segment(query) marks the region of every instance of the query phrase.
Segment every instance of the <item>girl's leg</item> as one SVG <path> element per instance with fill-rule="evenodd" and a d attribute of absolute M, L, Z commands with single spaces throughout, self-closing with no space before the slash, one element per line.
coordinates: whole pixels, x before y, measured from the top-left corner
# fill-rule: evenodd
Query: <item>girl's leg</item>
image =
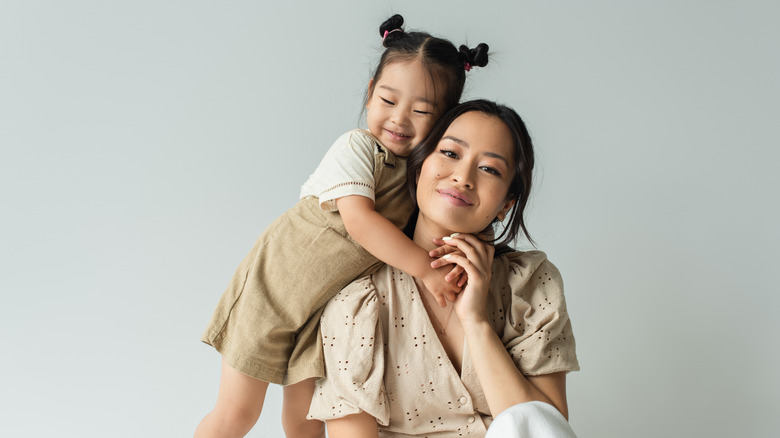
<path fill-rule="evenodd" d="M 232 367 L 223 359 L 219 391 L 216 406 L 201 422 L 196 429 L 195 438 L 220 437 L 244 437 L 257 421 L 262 409 L 268 385 L 268 382 L 255 379 L 240 372 Z"/>
<path fill-rule="evenodd" d="M 315 379 L 311 378 L 292 385 L 285 386 L 283 390 L 283 402 L 282 421 L 285 434 L 287 438 L 325 438 L 325 424 L 317 420 L 310 420 L 306 419 L 309 409 L 314 391 L 314 385 Z"/>

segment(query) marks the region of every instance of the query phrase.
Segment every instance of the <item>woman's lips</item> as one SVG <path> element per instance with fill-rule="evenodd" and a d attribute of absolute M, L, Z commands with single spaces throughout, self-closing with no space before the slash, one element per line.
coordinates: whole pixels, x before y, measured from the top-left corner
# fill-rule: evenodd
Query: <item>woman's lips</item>
<path fill-rule="evenodd" d="M 464 194 L 456 190 L 452 189 L 438 189 L 437 192 L 441 195 L 447 200 L 453 204 L 457 206 L 470 206 L 474 203 Z"/>

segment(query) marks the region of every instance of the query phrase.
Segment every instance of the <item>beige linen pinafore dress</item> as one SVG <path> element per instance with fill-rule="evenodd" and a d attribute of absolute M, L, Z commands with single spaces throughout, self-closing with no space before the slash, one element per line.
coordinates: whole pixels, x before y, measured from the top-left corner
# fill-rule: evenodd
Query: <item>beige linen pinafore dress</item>
<path fill-rule="evenodd" d="M 308 378 L 324 376 L 321 338 L 319 334 L 319 320 L 325 303 L 353 280 L 375 271 L 382 263 L 355 242 L 347 233 L 340 215 L 320 208 L 318 197 L 309 197 L 302 200 L 276 220 L 261 234 L 250 253 L 243 260 L 221 298 L 209 324 L 201 339 L 218 350 L 232 367 L 254 378 L 278 384 L 292 384 Z M 374 183 L 375 209 L 399 228 L 405 226 L 413 207 L 406 185 L 406 159 L 395 156 L 374 140 Z"/>

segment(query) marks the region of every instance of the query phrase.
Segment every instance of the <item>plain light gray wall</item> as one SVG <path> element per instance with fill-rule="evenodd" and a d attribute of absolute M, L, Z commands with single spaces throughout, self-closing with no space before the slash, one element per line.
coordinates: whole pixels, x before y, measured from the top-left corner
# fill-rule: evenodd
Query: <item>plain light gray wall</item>
<path fill-rule="evenodd" d="M 775 436 L 778 430 L 779 385 L 777 251 L 780 241 L 778 122 L 780 106 L 780 5 L 771 1 L 412 2 L 106 1 L 3 1 L 0 5 L 0 270 L 2 354 L 0 361 L 0 436 L 189 436 L 216 399 L 220 356 L 197 340 L 221 292 L 258 233 L 297 198 L 299 188 L 335 137 L 359 123 L 362 98 L 370 71 L 381 53 L 377 26 L 394 11 L 405 15 L 408 27 L 423 29 L 461 43 L 489 42 L 493 54 L 488 68 L 471 70 L 465 98 L 488 97 L 514 106 L 525 119 L 536 142 L 539 164 L 529 221 L 533 237 L 563 273 L 583 371 L 568 376 L 571 423 L 581 437 L 730 436 Z M 280 390 L 273 388 L 253 437 L 280 437 Z"/>

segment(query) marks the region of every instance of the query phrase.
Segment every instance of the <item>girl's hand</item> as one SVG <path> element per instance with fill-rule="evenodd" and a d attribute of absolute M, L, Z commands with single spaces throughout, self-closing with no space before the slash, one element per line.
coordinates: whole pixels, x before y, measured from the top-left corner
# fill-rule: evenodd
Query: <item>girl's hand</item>
<path fill-rule="evenodd" d="M 429 256 L 435 259 L 435 260 L 431 262 L 431 268 L 437 268 L 450 264 L 450 263 L 441 258 L 447 254 L 456 253 L 463 254 L 454 247 L 446 245 L 442 239 L 433 239 L 433 243 L 440 246 L 439 247 L 429 252 Z M 465 270 L 456 263 L 449 273 L 445 276 L 445 280 L 457 285 L 459 289 L 463 287 L 467 281 L 468 277 L 465 273 Z"/>
<path fill-rule="evenodd" d="M 462 289 L 453 282 L 449 282 L 445 279 L 448 274 L 449 268 L 445 266 L 440 268 L 432 269 L 427 274 L 420 278 L 425 288 L 434 298 L 440 306 L 445 307 L 448 301 L 453 303 L 457 297 L 454 295 Z"/>
<path fill-rule="evenodd" d="M 453 250 L 442 256 L 440 260 L 444 263 L 454 264 L 463 269 L 468 279 L 463 290 L 457 297 L 455 301 L 455 311 L 463 324 L 470 322 L 487 321 L 486 304 L 492 273 L 493 254 L 495 250 L 493 246 L 484 242 L 472 234 L 460 234 L 442 240 L 443 244 Z"/>

